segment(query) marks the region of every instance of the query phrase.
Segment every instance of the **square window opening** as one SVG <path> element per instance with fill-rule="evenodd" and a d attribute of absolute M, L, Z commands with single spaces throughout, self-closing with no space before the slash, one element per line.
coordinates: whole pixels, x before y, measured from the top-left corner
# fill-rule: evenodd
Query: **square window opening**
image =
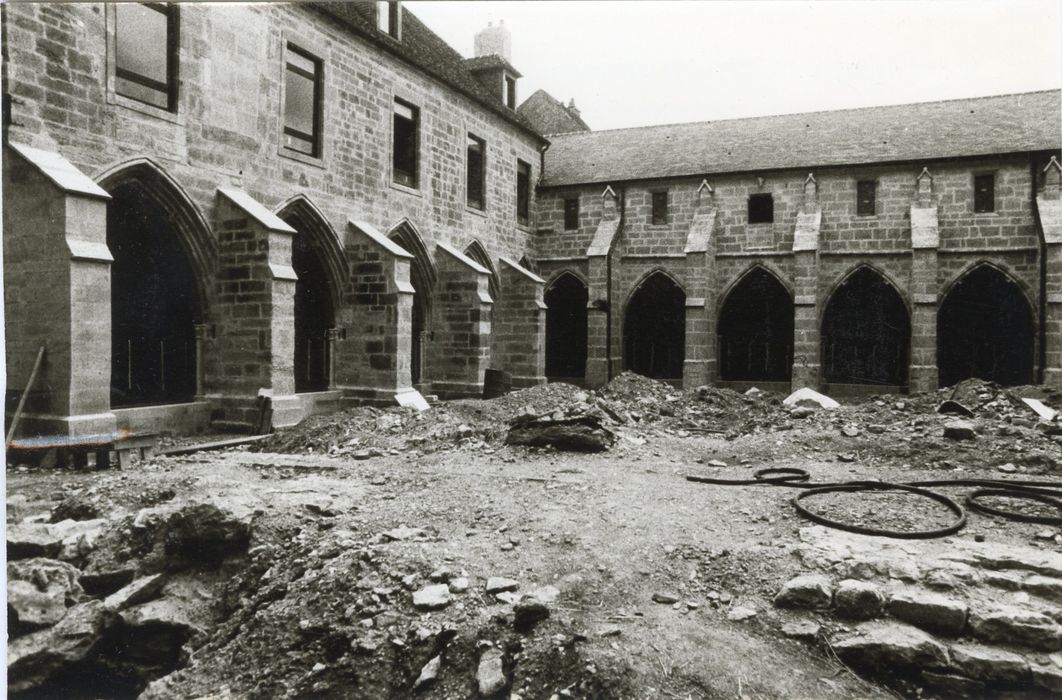
<path fill-rule="evenodd" d="M 529 220 L 530 186 L 531 167 L 530 164 L 518 159 L 517 166 L 517 179 L 516 183 L 517 207 L 517 219 L 520 224 L 527 224 Z"/>
<path fill-rule="evenodd" d="M 169 5 L 130 3 L 117 3 L 115 8 L 115 90 L 117 94 L 172 112 L 177 109 L 177 83 L 178 25 L 177 7 Z"/>
<path fill-rule="evenodd" d="M 393 126 L 393 179 L 396 183 L 413 188 L 418 187 L 418 151 L 419 129 L 419 108 L 396 98 L 394 103 Z"/>
<path fill-rule="evenodd" d="M 651 220 L 653 225 L 662 225 L 668 223 L 668 193 L 665 191 L 661 192 L 652 192 L 652 205 Z"/>
<path fill-rule="evenodd" d="M 293 151 L 314 157 L 320 157 L 321 107 L 321 61 L 289 43 L 286 54 L 284 124 L 284 147 Z"/>
<path fill-rule="evenodd" d="M 773 195 L 769 193 L 760 193 L 750 195 L 748 201 L 748 224 L 773 223 L 774 217 Z"/>
<path fill-rule="evenodd" d="M 862 216 L 872 216 L 876 214 L 876 181 L 860 181 L 857 185 L 857 215 Z"/>
<path fill-rule="evenodd" d="M 400 24 L 401 10 L 399 2 L 391 1 L 376 2 L 377 27 L 380 31 L 396 39 L 400 38 Z"/>
<path fill-rule="evenodd" d="M 467 137 L 467 144 L 466 199 L 468 207 L 480 210 L 485 209 L 485 158 L 486 148 L 485 141 L 470 133 Z"/>
<path fill-rule="evenodd" d="M 564 226 L 565 230 L 577 230 L 579 227 L 579 198 L 566 198 L 564 201 Z"/>
<path fill-rule="evenodd" d="M 995 178 L 994 174 L 985 174 L 975 176 L 974 181 L 974 211 L 977 213 L 990 213 L 995 211 L 995 199 L 994 188 Z"/>

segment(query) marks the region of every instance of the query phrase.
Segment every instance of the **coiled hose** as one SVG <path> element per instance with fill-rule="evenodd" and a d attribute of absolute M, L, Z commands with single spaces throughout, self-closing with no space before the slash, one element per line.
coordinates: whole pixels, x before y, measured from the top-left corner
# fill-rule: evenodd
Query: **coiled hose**
<path fill-rule="evenodd" d="M 804 490 L 793 498 L 793 504 L 799 514 L 809 520 L 830 527 L 860 534 L 881 536 L 902 539 L 930 539 L 954 534 L 962 529 L 967 521 L 966 510 L 955 500 L 929 487 L 977 487 L 964 499 L 967 507 L 980 513 L 1018 521 L 1055 525 L 1062 525 L 1062 482 L 989 479 L 947 479 L 914 481 L 898 483 L 874 481 L 858 481 L 813 483 L 807 470 L 790 467 L 758 469 L 751 479 L 723 479 L 693 475 L 686 476 L 687 481 L 716 485 L 734 486 L 745 485 L 769 485 L 796 488 Z M 816 496 L 828 493 L 856 493 L 865 491 L 902 491 L 927 498 L 943 505 L 953 514 L 954 518 L 947 526 L 931 529 L 910 531 L 871 527 L 832 519 L 810 509 L 805 501 Z M 1027 500 L 1054 507 L 1058 516 L 1028 514 L 990 506 L 979 500 L 987 497 L 1001 497 Z"/>

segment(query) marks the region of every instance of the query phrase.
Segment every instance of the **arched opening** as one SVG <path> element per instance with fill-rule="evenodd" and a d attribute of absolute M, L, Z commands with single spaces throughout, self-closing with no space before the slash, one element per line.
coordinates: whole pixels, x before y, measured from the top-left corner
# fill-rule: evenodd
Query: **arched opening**
<path fill-rule="evenodd" d="M 625 369 L 656 379 L 678 379 L 682 378 L 685 344 L 685 293 L 672 279 L 663 273 L 657 272 L 645 279 L 633 293 L 628 303 L 624 318 Z"/>
<path fill-rule="evenodd" d="M 724 380 L 775 381 L 785 382 L 791 379 L 794 323 L 794 310 L 792 296 L 776 277 L 761 267 L 756 267 L 741 278 L 728 294 L 720 310 L 718 326 L 720 378 Z"/>
<path fill-rule="evenodd" d="M 587 318 L 588 288 L 574 274 L 562 273 L 550 286 L 543 295 L 546 306 L 545 353 L 545 372 L 548 379 L 582 382 L 585 377 L 587 350 Z"/>
<path fill-rule="evenodd" d="M 279 216 L 296 231 L 292 241 L 292 266 L 297 276 L 294 304 L 294 369 L 295 391 L 299 393 L 328 390 L 330 384 L 331 348 L 327 333 L 336 326 L 334 299 L 336 281 L 330 271 L 320 238 L 335 236 L 327 224 L 305 199 L 297 199 L 280 211 Z"/>
<path fill-rule="evenodd" d="M 488 292 L 495 303 L 499 302 L 500 296 L 500 285 L 498 275 L 496 269 L 485 248 L 478 241 L 474 241 L 466 247 L 464 254 L 486 269 L 490 272 Z"/>
<path fill-rule="evenodd" d="M 186 402 L 194 398 L 197 387 L 197 374 L 195 325 L 203 321 L 203 304 L 193 263 L 181 243 L 177 224 L 150 190 L 131 178 L 108 189 L 113 198 L 108 208 L 107 225 L 107 244 L 114 258 L 111 270 L 112 358 L 111 377 L 111 404 L 114 408 Z"/>
<path fill-rule="evenodd" d="M 410 333 L 411 337 L 411 381 L 413 385 L 418 385 L 425 381 L 427 347 L 430 337 L 431 299 L 435 284 L 436 274 L 434 265 L 421 236 L 411 222 L 404 220 L 390 230 L 389 237 L 414 257 L 410 265 L 410 279 L 414 292 Z"/>
<path fill-rule="evenodd" d="M 882 275 L 867 267 L 861 267 L 845 279 L 829 298 L 823 318 L 821 340 L 823 376 L 829 383 L 904 386 L 907 380 L 910 334 L 910 320 L 905 304 L 897 291 Z"/>
<path fill-rule="evenodd" d="M 940 307 L 937 320 L 939 384 L 946 387 L 971 377 L 998 382 L 1003 385 L 1016 385 L 1032 383 L 1034 366 L 1034 323 L 1032 310 L 1026 296 L 1014 281 L 997 269 L 988 265 L 980 265 L 962 277 L 947 294 Z"/>

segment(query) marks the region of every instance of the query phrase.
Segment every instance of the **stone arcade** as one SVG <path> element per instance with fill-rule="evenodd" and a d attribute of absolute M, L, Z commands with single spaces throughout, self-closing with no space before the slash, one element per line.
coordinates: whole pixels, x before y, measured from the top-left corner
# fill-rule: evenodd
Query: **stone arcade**
<path fill-rule="evenodd" d="M 445 398 L 481 394 L 487 368 L 507 371 L 517 388 L 560 378 L 596 387 L 626 368 L 691 387 L 707 383 L 782 389 L 807 385 L 837 393 L 926 390 L 974 375 L 1007 383 L 1062 383 L 1062 183 L 1059 92 L 1055 91 L 883 108 L 593 132 L 575 109 L 539 91 L 517 108 L 518 71 L 510 64 L 509 32 L 499 24 L 477 35 L 475 58 L 463 59 L 398 3 L 308 5 L 5 4 L 4 260 L 9 410 L 22 393 L 40 347 L 46 350 L 43 372 L 29 393 L 20 434 L 84 436 L 118 429 L 196 431 L 216 422 L 250 426 L 261 393 L 270 395 L 277 427 L 356 402 L 390 403 L 416 388 Z"/>

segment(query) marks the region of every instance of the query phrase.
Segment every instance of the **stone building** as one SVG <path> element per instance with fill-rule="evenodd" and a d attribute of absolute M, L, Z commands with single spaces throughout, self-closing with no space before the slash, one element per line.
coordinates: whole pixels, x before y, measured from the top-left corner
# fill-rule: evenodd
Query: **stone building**
<path fill-rule="evenodd" d="M 354 401 L 392 402 L 416 386 L 444 397 L 480 394 L 488 363 L 506 367 L 517 386 L 542 382 L 542 281 L 525 267 L 535 227 L 534 189 L 546 140 L 515 111 L 517 73 L 501 55 L 464 59 L 397 3 L 244 5 L 4 4 L 4 264 L 9 408 L 25 386 L 40 346 L 47 348 L 42 375 L 32 387 L 20 433 L 87 435 L 121 428 L 198 430 L 212 421 L 253 424 L 260 391 L 271 395 L 275 426 Z"/>
<path fill-rule="evenodd" d="M 252 425 L 266 393 L 278 427 L 352 403 L 406 401 L 415 388 L 444 398 L 480 394 L 488 367 L 507 371 L 516 387 L 565 378 L 595 387 L 625 368 L 689 385 L 714 382 L 775 388 L 806 385 L 841 391 L 928 388 L 974 374 L 1013 383 L 1043 379 L 1058 384 L 1062 360 L 1062 214 L 1057 91 L 877 109 L 592 132 L 575 109 L 540 91 L 518 106 L 518 74 L 503 24 L 480 32 L 472 59 L 458 55 L 397 2 L 245 5 L 3 4 L 4 60 L 4 286 L 9 410 L 22 394 L 42 346 L 42 372 L 30 390 L 20 434 L 86 436 L 122 429 L 194 431 L 211 424 Z"/>
<path fill-rule="evenodd" d="M 578 377 L 597 386 L 626 368 L 690 387 L 707 383 L 783 390 L 805 385 L 840 394 L 930 390 L 974 375 L 1012 385 L 1040 381 L 1062 385 L 1062 208 L 1058 154 L 1062 139 L 1060 92 L 1051 91 L 952 101 L 641 128 L 552 134 L 539 189 L 535 260 L 547 284 L 547 376 Z"/>

